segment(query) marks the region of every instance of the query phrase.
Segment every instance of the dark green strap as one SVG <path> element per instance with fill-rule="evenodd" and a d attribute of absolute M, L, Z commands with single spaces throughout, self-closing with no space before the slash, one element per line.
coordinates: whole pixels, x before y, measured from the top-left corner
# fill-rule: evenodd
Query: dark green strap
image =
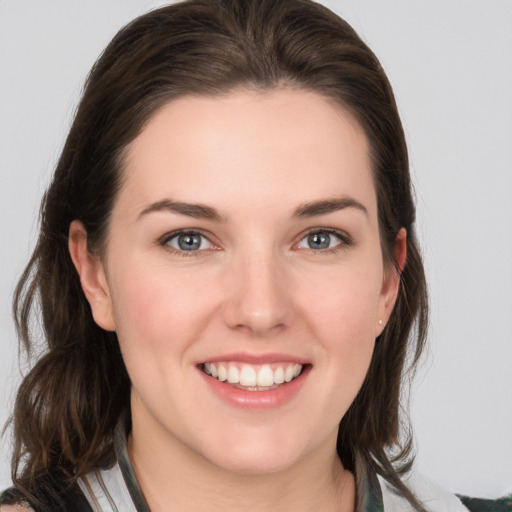
<path fill-rule="evenodd" d="M 131 465 L 127 449 L 126 430 L 126 421 L 123 415 L 118 422 L 114 432 L 114 447 L 116 455 L 121 472 L 123 478 L 132 500 L 136 508 L 137 512 L 151 512 L 138 484 Z"/>
<path fill-rule="evenodd" d="M 355 457 L 355 471 L 357 491 L 357 495 L 356 512 L 384 512 L 382 491 L 376 473 L 369 465 L 361 453 L 356 452 Z"/>
<path fill-rule="evenodd" d="M 512 495 L 499 499 L 493 500 L 487 499 L 473 498 L 465 496 L 459 496 L 460 499 L 465 506 L 472 512 L 512 512 Z"/>

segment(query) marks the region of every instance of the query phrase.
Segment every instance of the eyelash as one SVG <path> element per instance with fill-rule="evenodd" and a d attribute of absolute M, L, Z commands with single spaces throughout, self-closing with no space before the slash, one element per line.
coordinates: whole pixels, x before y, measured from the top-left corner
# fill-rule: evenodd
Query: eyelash
<path fill-rule="evenodd" d="M 182 257 L 195 257 L 199 256 L 203 253 L 205 249 L 195 250 L 189 250 L 189 251 L 172 247 L 169 244 L 172 240 L 181 236 L 191 235 L 200 237 L 208 242 L 211 246 L 215 246 L 210 240 L 206 234 L 199 230 L 180 230 L 170 233 L 166 234 L 160 239 L 158 243 L 166 250 L 175 255 Z"/>
<path fill-rule="evenodd" d="M 297 246 L 310 235 L 319 234 L 323 234 L 334 235 L 340 241 L 333 247 L 315 250 L 311 248 L 304 248 L 315 254 L 331 254 L 337 252 L 353 245 L 354 243 L 352 237 L 345 232 L 334 228 L 312 228 L 301 234 L 298 242 L 293 245 Z M 169 244 L 172 240 L 180 236 L 189 235 L 197 236 L 201 237 L 208 242 L 212 246 L 216 247 L 211 241 L 206 234 L 199 230 L 178 230 L 164 235 L 158 242 L 164 249 L 180 257 L 196 257 L 201 255 L 207 249 L 187 250 L 171 247 Z"/>
<path fill-rule="evenodd" d="M 297 245 L 310 235 L 319 234 L 323 234 L 334 235 L 338 240 L 340 242 L 333 247 L 322 249 L 317 250 L 310 248 L 306 250 L 308 250 L 315 254 L 322 255 L 335 253 L 339 251 L 347 248 L 354 245 L 354 242 L 351 236 L 345 232 L 337 229 L 331 228 L 321 227 L 323 228 L 311 228 L 306 232 L 302 234 Z"/>

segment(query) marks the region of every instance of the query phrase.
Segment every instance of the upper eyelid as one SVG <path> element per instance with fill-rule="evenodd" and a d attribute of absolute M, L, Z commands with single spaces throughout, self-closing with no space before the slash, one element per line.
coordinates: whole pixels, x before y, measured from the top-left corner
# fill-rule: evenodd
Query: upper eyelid
<path fill-rule="evenodd" d="M 298 243 L 302 240 L 307 236 L 314 233 L 320 233 L 325 232 L 339 237 L 342 241 L 347 242 L 352 242 L 353 238 L 350 234 L 343 230 L 337 228 L 327 227 L 314 227 L 306 230 L 297 236 Z"/>
<path fill-rule="evenodd" d="M 202 236 L 207 239 L 210 243 L 215 244 L 212 240 L 213 235 L 210 234 L 201 229 L 193 228 L 183 228 L 168 232 L 160 237 L 158 238 L 158 242 L 162 244 L 167 242 L 172 239 L 180 235 L 187 234 L 196 234 Z"/>

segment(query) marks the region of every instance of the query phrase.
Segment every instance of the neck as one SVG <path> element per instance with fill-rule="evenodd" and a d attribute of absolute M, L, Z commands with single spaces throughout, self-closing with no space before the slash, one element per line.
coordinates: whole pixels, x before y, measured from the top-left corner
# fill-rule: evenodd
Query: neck
<path fill-rule="evenodd" d="M 208 510 L 214 512 L 237 512 L 244 510 L 255 512 L 272 512 L 320 510 L 324 511 L 353 512 L 355 505 L 355 482 L 352 474 L 343 469 L 335 450 L 335 440 L 323 446 L 281 471 L 269 473 L 242 473 L 228 470 L 213 464 L 201 455 L 193 451 L 163 429 L 150 435 L 144 423 L 134 418 L 132 430 L 128 440 L 128 450 L 135 475 L 146 500 L 152 512 L 162 512 L 170 510 L 190 512 Z"/>

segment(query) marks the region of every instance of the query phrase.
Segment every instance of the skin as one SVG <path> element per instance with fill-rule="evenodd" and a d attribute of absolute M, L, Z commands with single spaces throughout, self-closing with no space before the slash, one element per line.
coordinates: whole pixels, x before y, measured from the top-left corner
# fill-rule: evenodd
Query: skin
<path fill-rule="evenodd" d="M 77 220 L 70 227 L 70 251 L 97 323 L 105 329 L 117 331 L 124 360 L 132 381 L 132 431 L 128 449 L 138 481 L 152 510 L 203 510 L 206 502 L 209 510 L 354 510 L 355 490 L 353 476 L 343 469 L 335 451 L 338 424 L 361 387 L 369 365 L 375 342 L 391 314 L 400 282 L 396 270 L 383 265 L 378 226 L 376 195 L 371 172 L 368 142 L 362 129 L 344 109 L 315 93 L 295 90 L 260 92 L 240 90 L 216 97 L 188 96 L 170 102 L 154 115 L 128 149 L 123 185 L 112 212 L 108 244 L 100 256 L 87 252 L 87 233 Z M 282 406 L 265 410 L 244 409 L 225 402 L 210 390 L 198 366 L 202 361 L 234 352 L 255 355 L 283 353 L 306 360 L 311 368 L 300 391 Z M 205 205 L 218 211 L 220 219 L 198 218 L 155 206 L 166 200 Z M 299 217 L 295 212 L 306 204 L 341 198 L 350 205 L 327 213 Z M 204 233 L 199 251 L 181 251 L 173 234 L 180 228 Z M 330 248 L 311 248 L 307 236 L 310 231 L 330 237 Z M 405 264 L 405 231 L 399 231 L 394 254 L 400 268 Z"/>

